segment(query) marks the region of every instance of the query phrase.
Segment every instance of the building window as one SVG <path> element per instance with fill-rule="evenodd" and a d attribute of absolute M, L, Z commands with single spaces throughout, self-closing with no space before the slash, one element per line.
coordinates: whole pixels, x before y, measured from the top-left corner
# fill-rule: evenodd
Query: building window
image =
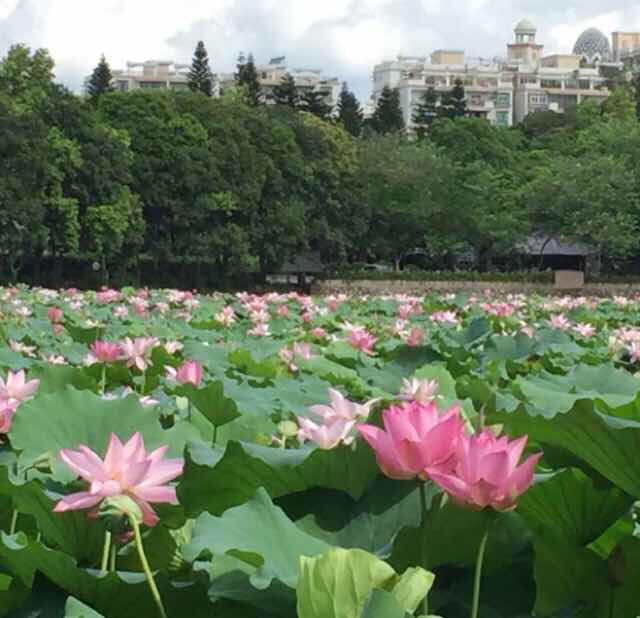
<path fill-rule="evenodd" d="M 509 113 L 505 111 L 497 111 L 496 114 L 496 124 L 500 126 L 508 126 L 509 120 Z"/>
<path fill-rule="evenodd" d="M 496 100 L 496 107 L 501 108 L 509 108 L 511 105 L 511 98 L 509 93 L 498 93 Z"/>
<path fill-rule="evenodd" d="M 560 89 L 562 86 L 561 81 L 557 80 L 549 79 L 542 79 L 541 82 L 541 87 L 544 88 L 553 88 Z"/>

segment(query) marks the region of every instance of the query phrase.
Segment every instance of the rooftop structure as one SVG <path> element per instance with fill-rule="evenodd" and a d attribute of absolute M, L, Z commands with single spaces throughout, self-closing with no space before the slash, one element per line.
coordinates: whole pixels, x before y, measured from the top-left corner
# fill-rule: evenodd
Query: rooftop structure
<path fill-rule="evenodd" d="M 189 65 L 176 63 L 172 61 L 154 60 L 148 60 L 143 62 L 126 62 L 126 70 L 116 70 L 112 71 L 114 85 L 117 90 L 124 91 L 139 89 L 187 89 Z"/>
<path fill-rule="evenodd" d="M 600 62 L 608 62 L 613 60 L 613 56 L 609 40 L 604 33 L 595 28 L 589 28 L 582 33 L 577 40 L 573 49 L 573 54 L 581 57 L 582 64 L 594 65 Z"/>

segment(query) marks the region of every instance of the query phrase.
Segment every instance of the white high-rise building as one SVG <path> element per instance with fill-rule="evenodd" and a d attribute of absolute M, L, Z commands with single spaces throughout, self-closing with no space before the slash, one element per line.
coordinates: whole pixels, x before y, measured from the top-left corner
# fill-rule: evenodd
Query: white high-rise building
<path fill-rule="evenodd" d="M 500 59 L 467 58 L 462 50 L 437 50 L 428 56 L 408 57 L 399 55 L 395 61 L 384 61 L 374 67 L 372 103 L 376 103 L 384 87 L 398 88 L 405 125 L 411 130 L 413 111 L 425 92 L 432 87 L 441 95 L 454 87 L 456 81 L 460 80 L 464 86 L 468 110 L 471 115 L 483 117 L 495 125 L 510 126 L 523 120 L 526 115 L 534 111 L 551 110 L 562 112 L 586 99 L 602 102 L 609 94 L 603 67 L 621 68 L 621 63 L 615 60 L 607 38 L 597 30 L 586 30 L 577 41 L 572 54 L 543 55 L 544 46 L 536 41 L 537 29 L 529 20 L 521 20 L 514 29 L 515 40 L 507 45 L 507 57 Z M 627 34 L 625 40 L 628 48 L 631 35 Z"/>

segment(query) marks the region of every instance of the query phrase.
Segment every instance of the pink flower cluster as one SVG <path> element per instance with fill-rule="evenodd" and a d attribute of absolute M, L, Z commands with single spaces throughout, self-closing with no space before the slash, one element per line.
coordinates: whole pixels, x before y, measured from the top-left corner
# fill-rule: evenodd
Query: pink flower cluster
<path fill-rule="evenodd" d="M 425 403 L 416 400 L 388 407 L 383 413 L 384 429 L 366 424 L 357 425 L 357 429 L 374 450 L 381 470 L 388 476 L 395 479 L 429 478 L 441 487 L 455 502 L 481 509 L 489 506 L 501 511 L 515 508 L 517 497 L 525 491 L 532 482 L 534 468 L 542 454 L 534 454 L 519 464 L 527 440 L 526 436 L 510 442 L 507 437 L 498 437 L 488 427 L 475 434 L 468 434 L 457 404 L 441 412 L 432 401 Z"/>
<path fill-rule="evenodd" d="M 10 431 L 12 418 L 18 406 L 22 403 L 32 398 L 39 385 L 39 380 L 35 379 L 27 382 L 24 370 L 16 372 L 8 371 L 6 378 L 0 377 L 0 433 L 5 434 Z"/>

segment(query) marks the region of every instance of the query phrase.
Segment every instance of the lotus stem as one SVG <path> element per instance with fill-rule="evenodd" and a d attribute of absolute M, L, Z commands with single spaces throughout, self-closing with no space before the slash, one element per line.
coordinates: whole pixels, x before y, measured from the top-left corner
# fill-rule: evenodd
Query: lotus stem
<path fill-rule="evenodd" d="M 101 390 L 101 394 L 104 395 L 106 387 L 106 363 L 103 363 L 102 365 L 101 386 L 100 385 Z"/>
<path fill-rule="evenodd" d="M 473 595 L 473 601 L 471 614 L 471 618 L 478 618 L 479 604 L 480 590 L 482 569 L 486 545 L 489 534 L 489 524 L 487 524 L 484 534 L 479 547 L 477 557 L 475 569 Z"/>
<path fill-rule="evenodd" d="M 105 539 L 103 549 L 101 564 L 101 574 L 103 575 L 106 573 L 109 555 L 111 547 L 111 533 L 108 529 L 105 533 Z"/>
<path fill-rule="evenodd" d="M 214 426 L 213 437 L 212 442 L 212 446 L 215 446 L 217 438 L 217 433 L 218 427 L 216 426 Z"/>
<path fill-rule="evenodd" d="M 115 543 L 112 543 L 110 551 L 109 570 L 111 572 L 116 572 L 116 565 L 117 547 Z"/>
<path fill-rule="evenodd" d="M 420 556 L 421 566 L 426 569 L 427 559 L 427 541 L 426 536 L 427 514 L 427 507 L 425 486 L 425 482 L 420 482 L 419 486 L 421 502 L 421 554 Z M 427 596 L 426 594 L 422 601 L 422 609 L 421 613 L 426 616 L 428 613 L 428 605 Z"/>
<path fill-rule="evenodd" d="M 134 532 L 135 542 L 139 557 L 146 577 L 153 597 L 158 609 L 161 618 L 167 618 L 167 616 L 157 587 L 153 575 L 151 571 L 144 551 L 139 525 L 135 517 L 129 514 L 129 519 Z"/>
<path fill-rule="evenodd" d="M 19 513 L 17 509 L 13 509 L 12 516 L 10 526 L 9 534 L 11 535 L 15 534 L 17 525 L 17 521 Z"/>

